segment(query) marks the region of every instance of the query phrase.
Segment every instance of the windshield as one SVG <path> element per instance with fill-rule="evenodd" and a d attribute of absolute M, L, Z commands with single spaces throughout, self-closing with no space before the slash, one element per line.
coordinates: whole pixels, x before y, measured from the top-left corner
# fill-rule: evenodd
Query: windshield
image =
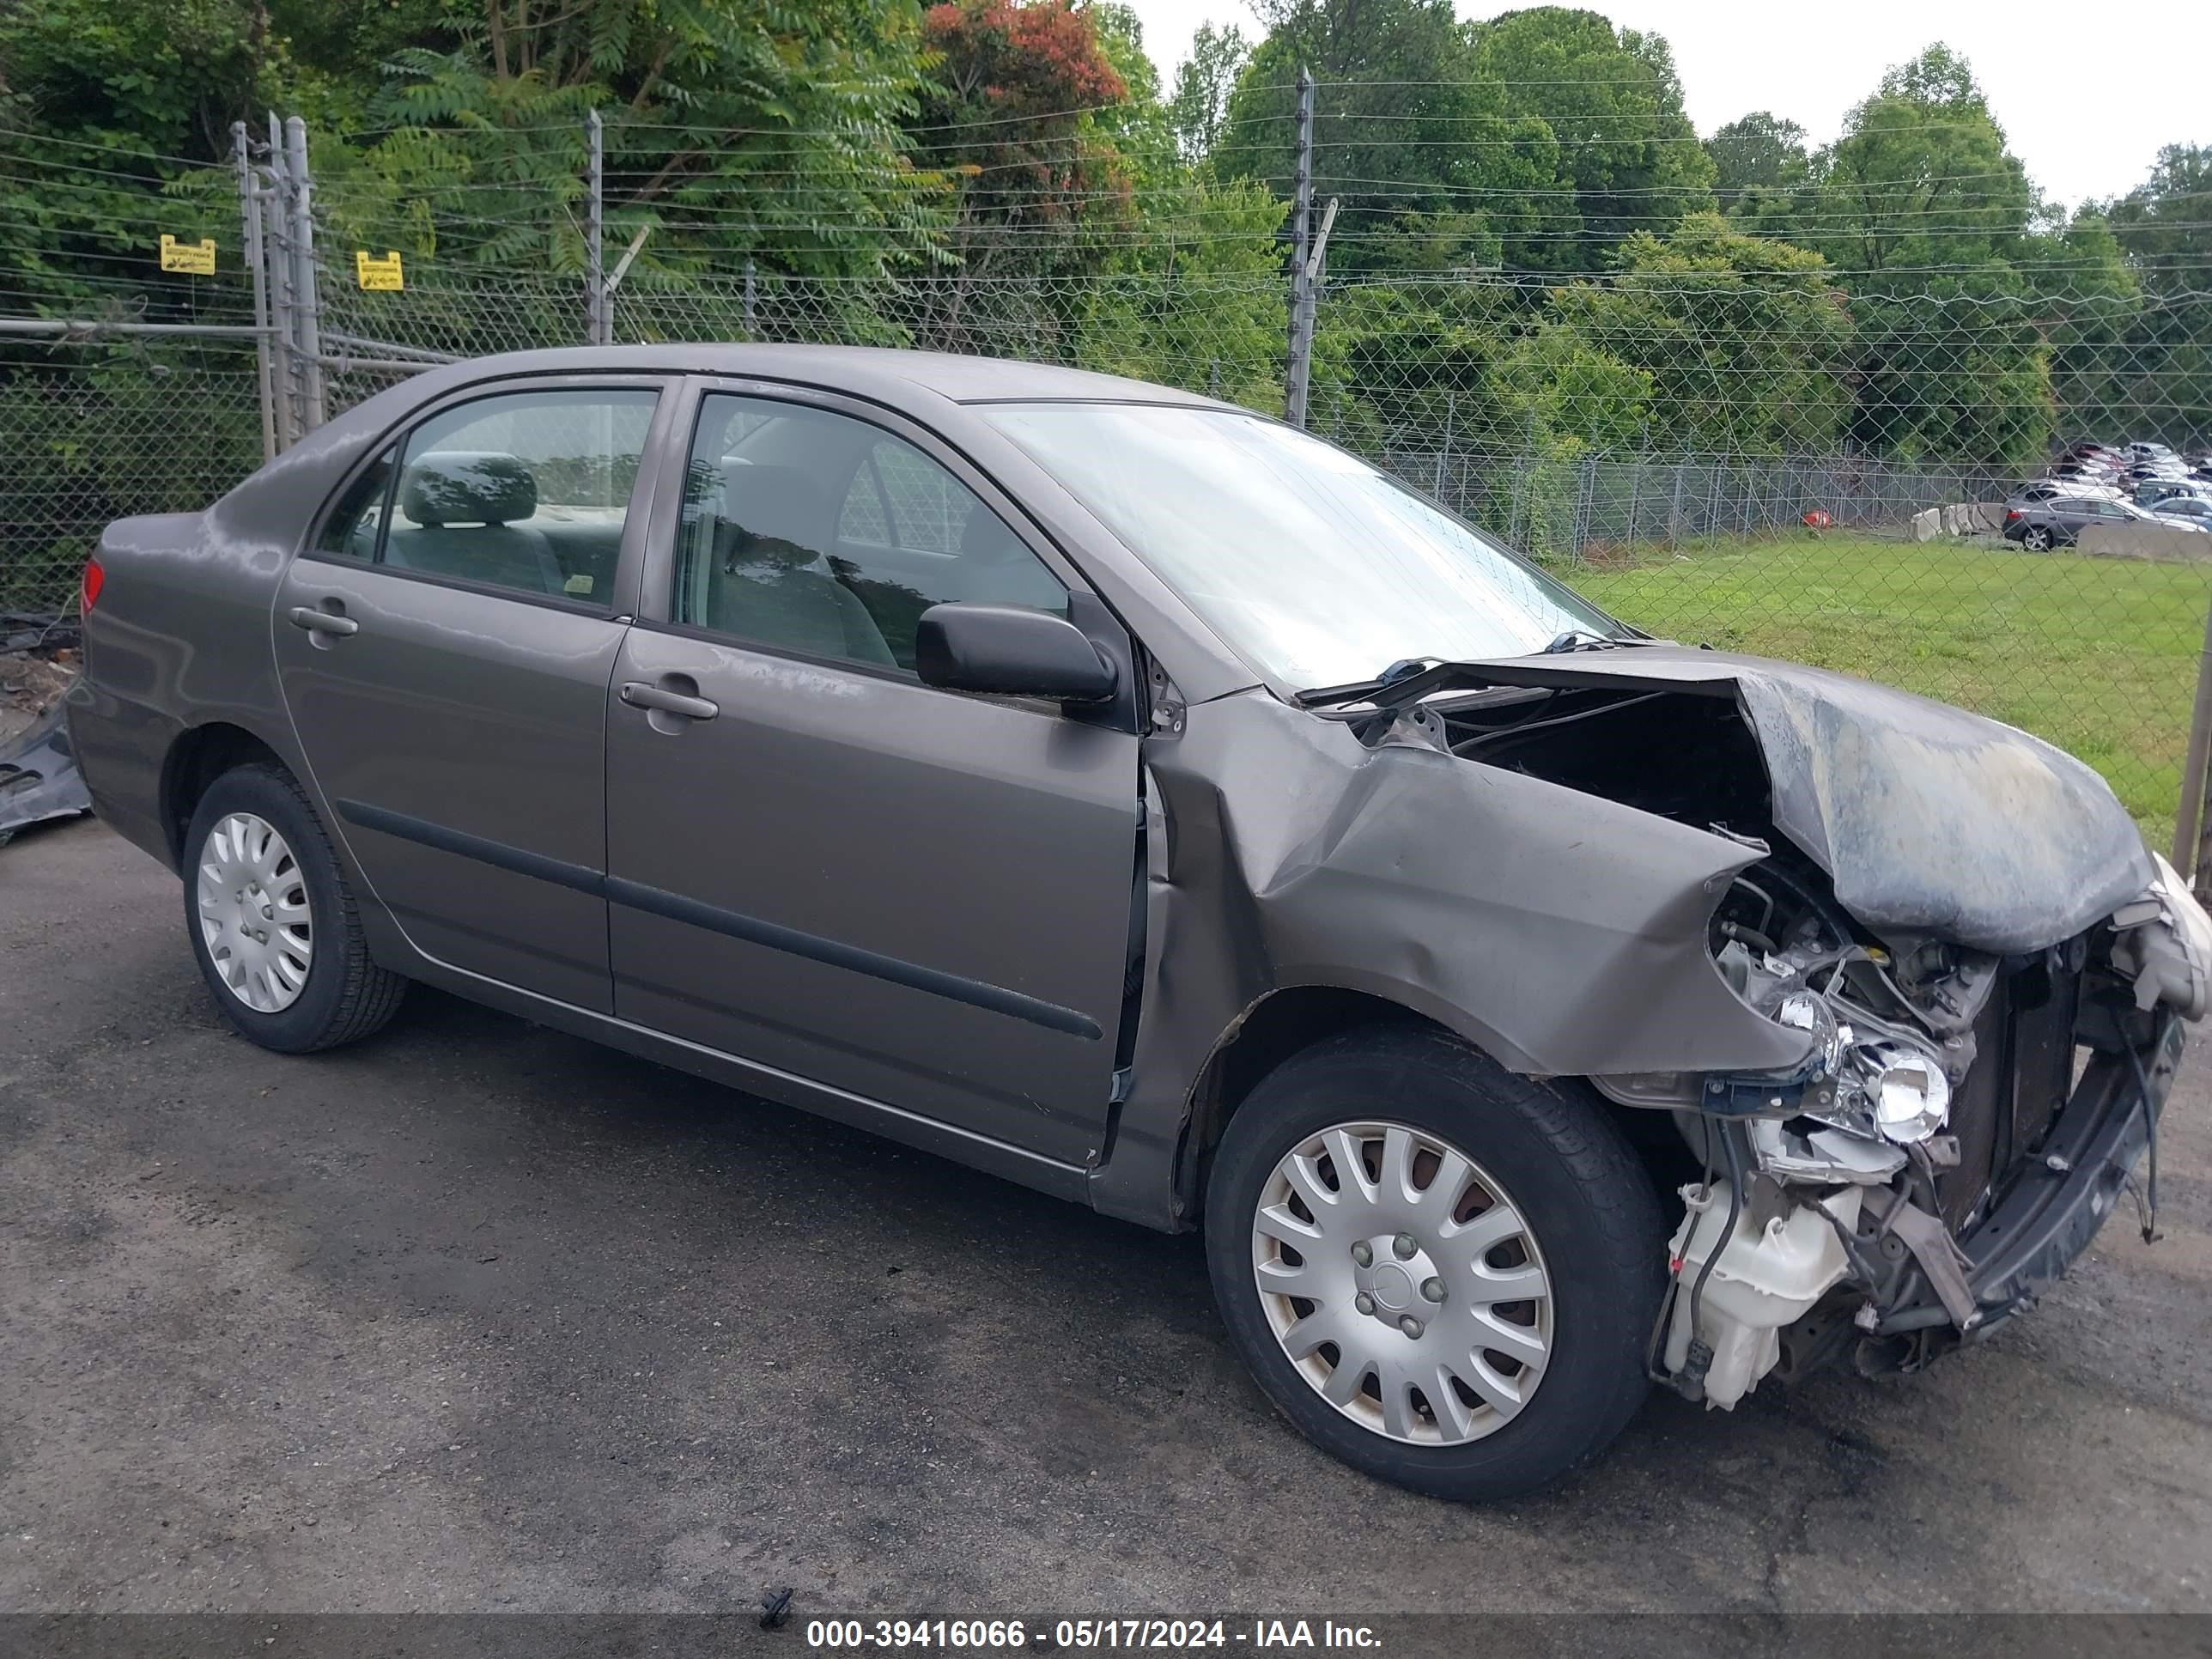
<path fill-rule="evenodd" d="M 1565 633 L 1619 636 L 1626 631 L 1602 612 L 1500 544 L 1351 455 L 1286 426 L 1236 411 L 1149 405 L 1060 404 L 987 405 L 977 410 L 1048 471 L 1261 672 L 1297 690 L 1370 680 L 1401 659 L 1469 659 L 1535 653 Z"/>

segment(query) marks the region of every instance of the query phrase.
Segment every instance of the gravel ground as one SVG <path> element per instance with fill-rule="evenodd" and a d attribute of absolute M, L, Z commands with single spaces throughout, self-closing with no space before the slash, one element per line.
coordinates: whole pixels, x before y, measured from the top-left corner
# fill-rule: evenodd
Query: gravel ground
<path fill-rule="evenodd" d="M 40 714 L 64 695 L 75 676 L 74 652 L 64 653 L 58 660 L 22 653 L 0 653 L 0 744 L 4 744 L 34 725 Z"/>
<path fill-rule="evenodd" d="M 1537 1498 L 1487 1510 L 1448 1506 L 1382 1487 L 1324 1459 L 1272 1415 L 1218 1337 L 1200 1250 L 524 1023 L 418 990 L 392 1030 L 363 1046 L 311 1060 L 271 1055 L 227 1034 L 187 955 L 175 880 L 91 821 L 30 831 L 0 854 L 0 1606 L 20 1611 L 733 1611 L 773 1584 L 796 1586 L 795 1613 L 1243 1609 L 2212 1612 L 2212 1123 L 2203 1067 L 2185 1068 L 2164 1137 L 2165 1240 L 2146 1247 L 2125 1209 L 2037 1315 L 1917 1380 L 1764 1388 L 1730 1417 L 1655 1396 L 1601 1468 Z"/>

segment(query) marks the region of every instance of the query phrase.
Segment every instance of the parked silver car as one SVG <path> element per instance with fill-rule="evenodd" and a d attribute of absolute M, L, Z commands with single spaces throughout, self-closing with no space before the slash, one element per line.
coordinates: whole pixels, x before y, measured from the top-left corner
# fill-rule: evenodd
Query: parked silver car
<path fill-rule="evenodd" d="M 71 699 L 73 735 L 101 815 L 182 876 L 188 941 L 224 1016 L 257 1043 L 301 1053 L 368 1036 L 418 981 L 876 1131 L 1157 1229 L 1200 1226 L 1227 1333 L 1270 1400 L 1339 1457 L 1422 1492 L 1471 1498 L 1528 1489 L 1599 1453 L 1657 1379 L 1712 1406 L 1849 1352 L 1865 1368 L 1917 1368 L 2028 1306 L 2094 1236 L 2155 1124 L 2212 968 L 2212 924 L 2088 768 L 2023 732 L 1838 674 L 1649 640 L 1364 461 L 1277 422 L 1179 391 L 1035 365 L 859 349 L 684 346 L 532 353 L 438 368 L 355 408 L 201 513 L 119 520 L 86 572 L 87 672 Z"/>

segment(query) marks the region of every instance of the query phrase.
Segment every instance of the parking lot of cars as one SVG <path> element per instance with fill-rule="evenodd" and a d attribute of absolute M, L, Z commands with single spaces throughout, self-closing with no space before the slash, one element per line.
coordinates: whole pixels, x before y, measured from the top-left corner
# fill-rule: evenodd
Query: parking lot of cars
<path fill-rule="evenodd" d="M 2117 447 L 2087 441 L 2070 446 L 2039 476 L 2014 491 L 2007 501 L 2002 535 L 2034 552 L 2075 544 L 2084 528 L 2134 524 L 2166 527 L 2184 533 L 2212 532 L 2212 450 L 2193 449 L 2183 455 L 2161 442 L 2140 441 Z"/>

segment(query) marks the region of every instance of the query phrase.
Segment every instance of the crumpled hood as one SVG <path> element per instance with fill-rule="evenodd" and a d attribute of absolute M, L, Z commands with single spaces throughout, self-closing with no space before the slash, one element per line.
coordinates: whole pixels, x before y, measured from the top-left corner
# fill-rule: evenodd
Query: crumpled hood
<path fill-rule="evenodd" d="M 1899 945 L 1925 937 L 1996 953 L 2040 949 L 2073 937 L 2151 888 L 2155 871 L 2139 830 L 2101 777 L 2082 762 L 2014 727 L 1844 674 L 1763 659 L 1668 644 L 1463 665 L 1469 677 L 1505 685 L 1671 689 L 1735 697 L 1756 738 L 1768 771 L 1776 827 L 1832 877 L 1838 902 L 1869 929 Z"/>

